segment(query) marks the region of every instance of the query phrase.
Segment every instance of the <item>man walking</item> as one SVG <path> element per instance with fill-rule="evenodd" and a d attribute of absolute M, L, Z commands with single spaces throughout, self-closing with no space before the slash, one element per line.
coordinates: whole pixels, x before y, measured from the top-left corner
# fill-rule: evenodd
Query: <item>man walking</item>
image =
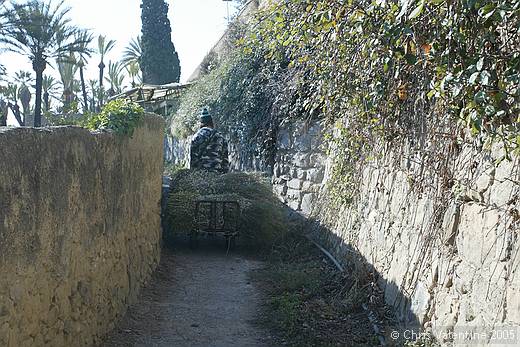
<path fill-rule="evenodd" d="M 200 128 L 193 138 L 191 143 L 190 164 L 190 168 L 220 173 L 226 173 L 229 171 L 228 148 L 227 142 L 224 138 L 218 131 L 214 129 L 214 125 L 212 117 L 209 112 L 205 107 L 200 116 Z"/>

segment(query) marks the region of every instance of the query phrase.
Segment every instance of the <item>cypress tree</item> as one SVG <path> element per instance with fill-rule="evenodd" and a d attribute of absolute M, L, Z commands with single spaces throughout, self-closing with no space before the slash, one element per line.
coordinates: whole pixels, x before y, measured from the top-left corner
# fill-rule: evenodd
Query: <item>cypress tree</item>
<path fill-rule="evenodd" d="M 168 6 L 164 0 L 142 0 L 141 8 L 142 10 L 141 18 L 142 22 L 142 47 L 141 68 L 143 75 L 143 82 L 147 84 L 163 84 L 179 82 L 180 76 L 180 64 L 178 56 L 171 39 L 171 29 L 170 22 L 167 16 L 168 12 Z"/>

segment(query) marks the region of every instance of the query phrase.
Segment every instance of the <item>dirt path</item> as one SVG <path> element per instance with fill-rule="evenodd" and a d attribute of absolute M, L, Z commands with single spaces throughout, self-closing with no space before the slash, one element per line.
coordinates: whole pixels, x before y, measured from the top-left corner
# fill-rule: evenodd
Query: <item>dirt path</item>
<path fill-rule="evenodd" d="M 107 340 L 103 347 L 130 346 L 163 346 L 186 347 L 190 346 L 219 347 L 232 346 L 255 347 L 269 346 L 268 333 L 255 326 L 253 322 L 259 313 L 261 296 L 259 292 L 248 279 L 248 272 L 262 266 L 261 262 L 250 260 L 235 254 L 226 255 L 223 249 L 203 245 L 195 252 L 184 249 L 163 251 L 161 263 L 149 286 L 143 290 L 138 303 L 130 307 L 126 315 Z"/>

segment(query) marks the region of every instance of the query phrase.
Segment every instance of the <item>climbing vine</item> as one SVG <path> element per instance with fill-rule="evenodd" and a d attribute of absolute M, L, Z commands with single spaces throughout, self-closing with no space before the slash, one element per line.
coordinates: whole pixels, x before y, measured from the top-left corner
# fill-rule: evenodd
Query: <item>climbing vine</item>
<path fill-rule="evenodd" d="M 330 126 L 329 142 L 336 152 L 332 184 L 342 197 L 350 190 L 347 183 L 353 170 L 353 164 L 373 157 L 374 149 L 383 144 L 398 146 L 405 143 L 422 151 L 426 163 L 444 162 L 447 147 L 453 152 L 464 143 L 472 143 L 481 148 L 497 141 L 503 142 L 506 160 L 520 151 L 520 31 L 520 0 L 457 0 L 289 0 L 272 4 L 262 9 L 246 30 L 242 28 L 232 52 L 201 80 L 187 100 L 193 114 L 195 106 L 211 105 L 227 132 L 267 156 L 272 156 L 273 138 L 279 125 L 290 118 L 324 118 Z M 174 117 L 174 127 L 183 123 Z"/>

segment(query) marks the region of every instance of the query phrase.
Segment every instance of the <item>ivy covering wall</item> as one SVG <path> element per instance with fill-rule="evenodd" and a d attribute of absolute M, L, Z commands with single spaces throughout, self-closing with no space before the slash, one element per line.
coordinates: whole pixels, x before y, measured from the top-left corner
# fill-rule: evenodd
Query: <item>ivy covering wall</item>
<path fill-rule="evenodd" d="M 373 149 L 382 143 L 408 144 L 422 151 L 430 162 L 445 160 L 448 147 L 455 151 L 461 144 L 469 142 L 482 149 L 499 140 L 506 148 L 504 159 L 508 159 L 520 149 L 520 31 L 520 0 L 479 1 L 409 0 L 398 1 L 338 0 L 300 1 L 292 0 L 280 2 L 264 8 L 247 28 L 234 27 L 234 51 L 208 71 L 182 100 L 180 110 L 172 117 L 172 132 L 178 136 L 191 132 L 199 107 L 209 106 L 216 116 L 221 127 L 242 146 L 262 155 L 268 164 L 273 155 L 276 132 L 280 124 L 293 118 L 322 118 L 335 129 L 327 138 L 338 153 L 334 176 L 340 180 L 338 195 L 345 196 L 352 182 L 350 172 L 355 164 L 373 155 Z"/>

